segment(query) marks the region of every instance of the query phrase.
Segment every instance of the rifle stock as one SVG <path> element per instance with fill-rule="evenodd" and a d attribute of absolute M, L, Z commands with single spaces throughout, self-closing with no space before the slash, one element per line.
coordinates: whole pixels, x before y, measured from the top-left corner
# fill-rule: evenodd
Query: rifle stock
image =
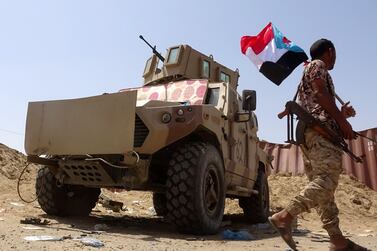
<path fill-rule="evenodd" d="M 278 118 L 281 119 L 289 114 L 289 112 L 286 108 L 285 110 L 281 112 L 278 114 Z"/>

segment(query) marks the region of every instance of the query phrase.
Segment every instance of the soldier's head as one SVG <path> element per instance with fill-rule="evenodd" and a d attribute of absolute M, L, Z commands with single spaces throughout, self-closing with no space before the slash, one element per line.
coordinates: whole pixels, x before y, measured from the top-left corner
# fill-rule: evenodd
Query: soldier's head
<path fill-rule="evenodd" d="M 334 46 L 332 42 L 329 40 L 322 38 L 313 43 L 310 49 L 310 54 L 312 58 L 312 60 L 319 59 L 323 61 L 325 63 L 328 70 L 332 70 L 334 67 L 336 59 L 336 51 Z"/>

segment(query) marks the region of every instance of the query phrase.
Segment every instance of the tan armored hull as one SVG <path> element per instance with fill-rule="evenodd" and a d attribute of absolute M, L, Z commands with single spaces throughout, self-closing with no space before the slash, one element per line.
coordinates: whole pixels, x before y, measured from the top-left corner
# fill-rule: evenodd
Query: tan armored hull
<path fill-rule="evenodd" d="M 28 155 L 71 155 L 94 154 L 109 154 L 124 153 L 133 149 L 135 116 L 136 91 L 108 94 L 93 97 L 67 100 L 32 102 L 29 103 L 27 119 L 26 125 L 25 150 Z"/>

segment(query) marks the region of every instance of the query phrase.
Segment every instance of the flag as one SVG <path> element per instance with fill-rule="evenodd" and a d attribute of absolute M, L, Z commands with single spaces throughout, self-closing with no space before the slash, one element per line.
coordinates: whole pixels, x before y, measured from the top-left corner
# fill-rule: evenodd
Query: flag
<path fill-rule="evenodd" d="M 285 78 L 300 64 L 308 59 L 306 53 L 299 47 L 289 40 L 270 22 L 257 36 L 243 36 L 241 39 L 241 52 L 245 55 L 254 63 L 262 74 L 277 85 L 280 85 Z"/>

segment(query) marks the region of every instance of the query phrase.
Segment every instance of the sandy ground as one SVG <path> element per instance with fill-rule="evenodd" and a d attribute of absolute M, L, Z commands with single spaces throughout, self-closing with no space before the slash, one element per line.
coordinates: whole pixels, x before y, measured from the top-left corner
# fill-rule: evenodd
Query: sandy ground
<path fill-rule="evenodd" d="M 100 250 L 289 250 L 285 244 L 268 224 L 249 225 L 244 222 L 237 200 L 227 200 L 224 221 L 224 225 L 216 236 L 198 236 L 178 234 L 163 218 L 155 216 L 150 193 L 144 192 L 127 191 L 115 193 L 105 190 L 104 194 L 114 200 L 124 202 L 126 211 L 114 212 L 98 204 L 89 217 L 69 218 L 50 217 L 41 210 L 37 202 L 27 203 L 21 201 L 17 194 L 17 178 L 24 165 L 25 157 L 20 153 L 0 144 L 0 250 L 95 250 L 95 247 L 86 246 L 77 239 L 85 237 L 94 238 L 101 241 L 104 245 Z M 362 184 L 346 176 L 342 176 L 336 196 L 340 214 L 341 226 L 347 236 L 356 242 L 368 247 L 372 250 L 377 250 L 377 192 L 369 189 Z M 325 232 L 321 228 L 318 217 L 315 212 L 302 214 L 298 219 L 298 225 L 294 235 L 300 250 L 328 250 L 328 239 Z M 305 186 L 306 177 L 272 176 L 269 179 L 272 206 L 272 210 L 277 210 L 287 204 L 289 200 Z M 25 174 L 25 179 L 21 181 L 20 191 L 25 199 L 32 200 L 35 196 L 33 186 L 37 167 L 31 166 Z M 222 232 L 227 229 L 234 230 L 247 230 L 254 239 L 247 241 L 231 241 L 223 239 Z M 19 223 L 27 217 L 34 217 L 48 220 L 49 224 L 40 226 Z M 44 235 L 63 238 L 58 241 L 26 241 L 24 237 Z M 102 227 L 103 231 L 98 231 L 98 223 Z"/>

